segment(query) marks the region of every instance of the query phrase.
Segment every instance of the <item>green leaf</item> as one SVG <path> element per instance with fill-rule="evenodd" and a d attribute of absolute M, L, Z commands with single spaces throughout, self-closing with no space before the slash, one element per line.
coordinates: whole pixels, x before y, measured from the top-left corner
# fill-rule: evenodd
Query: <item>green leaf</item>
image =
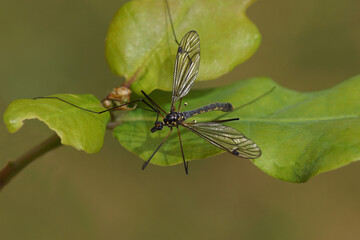
<path fill-rule="evenodd" d="M 261 157 L 251 161 L 259 168 L 273 177 L 292 182 L 303 182 L 320 173 L 334 169 L 360 159 L 360 74 L 330 89 L 311 93 L 300 93 L 284 88 L 267 78 L 254 78 L 249 80 L 238 82 L 228 86 L 205 90 L 194 90 L 182 100 L 188 102 L 188 106 L 183 107 L 183 111 L 193 109 L 214 102 L 231 102 L 235 109 L 268 91 L 273 87 L 278 86 L 274 91 L 253 103 L 223 116 L 224 112 L 211 112 L 196 116 L 189 120 L 206 121 L 213 120 L 221 115 L 221 119 L 240 117 L 239 121 L 230 122 L 225 124 L 236 128 L 256 143 L 261 148 L 263 153 Z M 139 110 L 129 113 L 125 118 L 125 123 L 115 129 L 114 134 L 121 144 L 132 152 L 147 160 L 169 131 L 166 126 L 162 132 L 150 133 L 156 117 L 154 113 Z M 180 127 L 185 156 L 187 160 L 202 159 L 223 152 L 194 134 Z M 176 129 L 151 161 L 152 164 L 167 166 L 181 163 L 182 161 L 178 137 Z M 168 111 L 171 100 L 170 93 L 157 91 L 150 96 Z"/>
<path fill-rule="evenodd" d="M 99 114 L 90 113 L 55 99 L 20 99 L 12 102 L 8 107 L 4 115 L 4 121 L 10 133 L 14 133 L 22 127 L 24 120 L 37 118 L 45 123 L 50 129 L 54 130 L 61 139 L 62 144 L 71 146 L 79 150 L 82 150 L 88 153 L 94 153 L 99 151 L 103 145 L 103 141 L 107 124 L 109 120 L 109 113 Z M 58 97 L 83 108 L 95 111 L 99 111 L 103 110 L 98 99 L 91 95 L 57 94 L 59 95 L 51 95 Z"/>
<path fill-rule="evenodd" d="M 175 59 L 178 47 L 171 32 L 170 22 L 165 9 L 165 2 L 161 0 L 141 0 L 137 1 L 130 1 L 119 10 L 111 23 L 106 40 L 106 56 L 111 69 L 116 74 L 125 77 L 127 82 L 132 82 L 131 89 L 140 95 L 140 90 L 150 93 L 153 89 L 160 89 L 168 91 L 172 90 L 172 78 Z M 170 0 L 169 5 L 178 41 L 190 30 L 195 30 L 199 33 L 201 44 L 201 58 L 200 71 L 198 80 L 206 80 L 215 79 L 231 70 L 237 65 L 248 59 L 257 49 L 261 41 L 261 37 L 255 25 L 245 15 L 246 8 L 254 1 L 250 0 L 211 0 L 186 0 L 180 1 Z"/>

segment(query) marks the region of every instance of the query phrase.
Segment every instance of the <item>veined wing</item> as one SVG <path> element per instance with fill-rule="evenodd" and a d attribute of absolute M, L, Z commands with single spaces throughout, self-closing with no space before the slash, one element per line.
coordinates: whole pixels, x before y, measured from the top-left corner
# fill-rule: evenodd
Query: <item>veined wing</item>
<path fill-rule="evenodd" d="M 196 123 L 184 123 L 181 125 L 193 132 L 212 144 L 219 148 L 224 150 L 236 156 L 249 159 L 254 159 L 260 157 L 261 151 L 259 147 L 252 141 L 243 135 L 242 133 L 235 129 L 216 122 L 200 122 Z"/>
<path fill-rule="evenodd" d="M 200 41 L 199 36 L 196 31 L 190 31 L 184 36 L 180 43 L 177 54 L 175 63 L 174 72 L 173 82 L 172 101 L 171 108 L 173 111 L 175 102 L 186 95 L 190 90 L 193 84 L 197 77 L 199 71 L 200 59 Z"/>

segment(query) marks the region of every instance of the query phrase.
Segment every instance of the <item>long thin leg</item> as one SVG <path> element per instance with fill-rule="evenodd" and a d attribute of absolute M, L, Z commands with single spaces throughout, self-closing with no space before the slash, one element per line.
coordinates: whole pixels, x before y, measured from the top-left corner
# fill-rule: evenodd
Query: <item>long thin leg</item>
<path fill-rule="evenodd" d="M 33 100 L 42 99 L 56 99 L 63 102 L 80 109 L 89 112 L 94 113 L 101 114 L 105 112 L 111 111 L 126 105 L 132 104 L 138 102 L 142 102 L 146 104 L 148 106 L 154 111 L 158 113 L 159 111 L 157 108 L 152 106 L 144 100 L 142 99 L 135 100 L 128 103 L 123 104 L 112 108 L 110 108 L 106 110 L 98 112 L 99 111 L 94 111 L 87 109 L 83 108 L 72 103 L 57 97 L 35 97 L 37 98 L 33 98 Z"/>
<path fill-rule="evenodd" d="M 167 114 L 167 112 L 165 111 L 157 104 L 142 90 L 141 91 L 142 93 L 147 99 L 152 105 L 153 103 L 153 106 L 157 108 L 157 109 L 162 111 L 163 113 Z"/>
<path fill-rule="evenodd" d="M 151 108 L 153 112 L 157 112 L 156 123 L 158 120 L 160 114 L 162 116 L 159 109 L 155 105 L 153 106 L 148 103 L 144 100 L 140 98 L 140 99 L 124 104 L 108 109 L 97 113 L 99 113 L 99 114 L 109 111 L 113 110 L 117 110 L 119 107 L 133 103 L 140 101 L 144 103 Z M 149 111 L 151 111 L 151 110 L 143 108 L 142 109 Z M 69 103 L 69 104 L 73 105 L 74 104 Z M 93 112 L 92 110 L 91 112 Z M 113 119 L 113 116 L 112 117 Z"/>
<path fill-rule="evenodd" d="M 233 118 L 231 119 L 218 120 L 210 121 L 211 122 L 220 123 L 232 121 L 236 121 L 240 119 L 238 118 Z"/>
<path fill-rule="evenodd" d="M 198 135 L 212 144 L 217 147 L 224 150 L 224 151 L 228 151 L 229 152 L 228 148 L 227 148 L 219 143 L 214 141 L 208 137 L 191 127 L 190 128 L 191 124 L 192 123 L 185 123 L 187 124 L 182 124 L 182 126 L 189 130 Z"/>
<path fill-rule="evenodd" d="M 155 151 L 145 163 L 143 164 L 142 169 L 143 170 L 144 170 L 150 161 L 156 153 L 167 139 L 170 135 L 172 131 L 172 128 L 170 128 L 170 130 L 168 134 L 162 141 Z"/>
<path fill-rule="evenodd" d="M 250 101 L 240 106 L 235 108 L 235 109 L 232 110 L 235 111 L 246 106 L 251 104 L 255 102 L 264 97 L 272 92 L 276 89 L 276 86 L 273 87 L 269 90 L 261 95 Z"/>
<path fill-rule="evenodd" d="M 205 122 L 208 123 L 222 123 L 226 122 L 235 121 L 239 120 L 239 118 L 232 118 L 232 119 L 216 120 Z M 197 123 L 195 122 L 191 123 L 190 121 L 189 123 L 181 124 L 184 125 L 190 126 L 192 125 Z"/>
<path fill-rule="evenodd" d="M 182 100 L 182 98 L 180 98 L 179 102 L 179 106 L 177 112 L 181 112 L 180 111 Z"/>
<path fill-rule="evenodd" d="M 232 110 L 233 112 L 238 110 L 257 101 L 262 98 L 269 94 L 276 89 L 276 86 L 273 87 L 269 90 L 261 95 L 250 101 L 240 106 L 235 108 Z M 231 112 L 228 112 L 224 114 L 217 117 L 217 118 L 214 120 L 219 119 L 225 116 Z"/>
<path fill-rule="evenodd" d="M 139 108 L 147 111 L 154 112 L 158 112 L 152 109 L 149 109 L 136 105 L 132 108 L 129 108 L 129 110 L 134 110 L 135 108 Z M 106 100 L 116 101 L 124 104 L 128 104 L 130 103 L 126 103 L 118 100 L 119 99 L 113 98 L 106 98 Z M 118 107 L 117 105 L 116 107 Z"/>
<path fill-rule="evenodd" d="M 157 106 L 153 106 L 148 103 L 144 100 L 140 98 L 140 99 L 135 100 L 128 103 L 123 104 L 109 109 L 99 112 L 98 112 L 99 114 L 109 111 L 115 110 L 120 107 L 126 105 L 127 105 L 138 102 L 142 102 L 146 104 L 148 106 L 153 110 L 158 113 L 159 113 L 159 110 L 155 107 Z"/>
<path fill-rule="evenodd" d="M 186 162 L 183 149 L 181 138 L 180 133 L 179 127 L 177 125 L 177 128 L 179 139 L 181 151 L 184 165 L 186 174 L 188 175 L 188 162 Z"/>
<path fill-rule="evenodd" d="M 178 44 L 176 45 L 180 45 L 177 39 L 174 28 L 172 19 L 170 11 L 169 5 L 167 0 L 165 0 L 168 14 L 170 21 L 172 30 L 175 40 L 175 42 Z"/>

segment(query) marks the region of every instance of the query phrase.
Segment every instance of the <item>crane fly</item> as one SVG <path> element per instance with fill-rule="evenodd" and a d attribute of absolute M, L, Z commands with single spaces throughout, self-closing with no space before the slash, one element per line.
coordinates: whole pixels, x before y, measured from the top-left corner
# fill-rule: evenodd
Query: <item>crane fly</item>
<path fill-rule="evenodd" d="M 179 128 L 181 126 L 194 133 L 215 146 L 236 156 L 251 159 L 258 158 L 261 154 L 260 148 L 253 142 L 236 129 L 223 125 L 224 122 L 239 120 L 239 118 L 228 119 L 205 122 L 186 122 L 186 120 L 196 115 L 212 111 L 218 111 L 229 112 L 233 110 L 232 103 L 214 103 L 189 111 L 180 112 L 182 99 L 190 90 L 198 75 L 200 63 L 200 39 L 197 31 L 190 31 L 184 36 L 179 45 L 175 62 L 173 81 L 172 96 L 170 112 L 166 112 L 159 106 L 143 91 L 141 92 L 153 107 L 158 110 L 158 115 L 153 128 L 151 130 L 152 133 L 161 130 L 166 126 L 170 128 L 169 132 L 154 152 L 143 165 L 141 169 L 145 169 L 148 164 L 170 135 L 175 127 L 178 134 L 181 152 L 186 174 L 188 174 L 188 162 L 186 161 Z M 160 122 L 158 119 L 160 114 L 163 118 Z M 180 103 L 176 110 L 176 102 Z"/>
<path fill-rule="evenodd" d="M 197 31 L 188 31 L 179 44 L 176 57 L 174 69 L 172 95 L 170 111 L 166 112 L 143 91 L 141 91 L 145 98 L 141 98 L 131 102 L 116 106 L 100 112 L 89 110 L 73 104 L 57 97 L 39 97 L 34 99 L 45 98 L 51 98 L 59 100 L 78 108 L 93 113 L 101 114 L 112 110 L 116 110 L 123 106 L 138 102 L 142 102 L 150 107 L 149 111 L 156 112 L 157 116 L 154 125 L 151 129 L 152 133 L 162 130 L 165 126 L 170 128 L 169 132 L 146 162 L 143 163 L 142 169 L 144 170 L 151 160 L 168 138 L 175 127 L 177 130 L 183 162 L 186 174 L 188 174 L 188 162 L 186 161 L 179 128 L 181 126 L 197 135 L 215 146 L 236 156 L 248 159 L 254 159 L 260 157 L 261 151 L 259 147 L 252 141 L 246 137 L 239 131 L 222 123 L 239 120 L 239 118 L 209 121 L 210 122 L 186 122 L 187 119 L 200 114 L 212 111 L 230 112 L 234 109 L 231 103 L 214 103 L 192 110 L 180 112 L 182 99 L 190 90 L 198 75 L 200 63 L 200 39 Z M 178 108 L 176 109 L 177 102 L 179 102 Z M 163 119 L 159 120 L 160 115 Z"/>
<path fill-rule="evenodd" d="M 213 145 L 236 156 L 248 159 L 254 159 L 260 157 L 261 151 L 257 145 L 237 130 L 222 124 L 226 122 L 240 120 L 236 118 L 203 122 L 186 122 L 187 119 L 200 114 L 212 111 L 232 112 L 233 108 L 232 103 L 213 103 L 193 110 L 181 112 L 181 104 L 183 97 L 187 95 L 194 83 L 199 73 L 200 61 L 200 39 L 197 31 L 190 31 L 184 35 L 180 43 L 177 40 L 171 18 L 167 1 L 166 6 L 168 10 L 172 29 L 175 40 L 178 46 L 174 69 L 171 105 L 169 113 L 165 111 L 156 103 L 143 91 L 140 92 L 145 96 L 145 100 L 141 98 L 133 101 L 129 101 L 123 104 L 116 103 L 114 106 L 109 103 L 108 109 L 98 112 L 83 108 L 57 97 L 38 97 L 33 99 L 48 98 L 56 99 L 83 110 L 93 113 L 101 114 L 109 111 L 121 109 L 127 109 L 130 104 L 141 102 L 148 106 L 151 109 L 143 109 L 157 113 L 157 116 L 154 125 L 151 129 L 152 133 L 162 130 L 165 126 L 170 129 L 167 135 L 161 142 L 153 153 L 142 166 L 143 171 L 151 160 L 168 138 L 175 127 L 178 135 L 183 162 L 186 174 L 188 174 L 188 162 L 186 161 L 179 128 L 181 126 L 197 135 Z M 110 96 L 107 100 L 113 100 Z M 177 110 L 176 103 L 179 103 Z M 158 120 L 161 115 L 162 120 Z M 269 93 L 269 92 L 261 96 L 261 97 Z"/>

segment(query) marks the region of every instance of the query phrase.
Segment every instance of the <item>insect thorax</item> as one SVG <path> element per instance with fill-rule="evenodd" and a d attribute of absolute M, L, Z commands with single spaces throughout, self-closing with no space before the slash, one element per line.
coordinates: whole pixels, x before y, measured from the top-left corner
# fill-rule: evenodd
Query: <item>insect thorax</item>
<path fill-rule="evenodd" d="M 171 126 L 175 126 L 179 125 L 182 121 L 186 120 L 185 119 L 182 113 L 176 112 L 170 112 L 163 120 L 163 122 L 166 126 L 171 127 Z"/>

